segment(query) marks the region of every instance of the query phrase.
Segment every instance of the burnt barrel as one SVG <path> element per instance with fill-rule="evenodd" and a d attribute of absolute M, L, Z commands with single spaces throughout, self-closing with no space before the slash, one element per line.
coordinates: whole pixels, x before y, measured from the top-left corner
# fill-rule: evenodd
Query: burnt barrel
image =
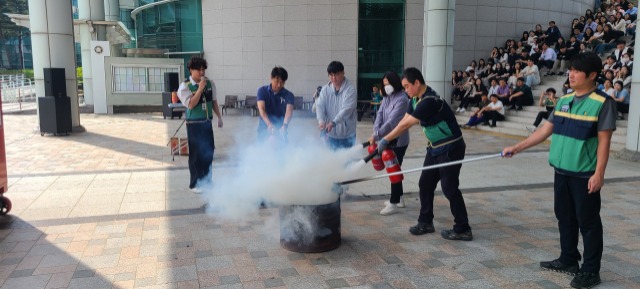
<path fill-rule="evenodd" d="M 332 250 L 340 246 L 341 242 L 340 226 L 341 208 L 339 198 L 336 202 L 322 205 L 292 205 L 280 207 L 280 243 L 283 248 L 291 251 L 303 253 L 317 253 Z"/>

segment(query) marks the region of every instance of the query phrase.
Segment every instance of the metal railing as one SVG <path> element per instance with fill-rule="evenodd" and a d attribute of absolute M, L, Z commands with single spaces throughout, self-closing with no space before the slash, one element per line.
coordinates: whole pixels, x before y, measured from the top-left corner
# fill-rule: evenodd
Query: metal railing
<path fill-rule="evenodd" d="M 16 75 L 0 75 L 0 83 L 2 91 L 2 99 L 3 107 L 2 105 L 3 112 L 11 112 L 34 109 L 36 108 L 36 93 L 34 81 L 26 77 L 22 74 Z"/>

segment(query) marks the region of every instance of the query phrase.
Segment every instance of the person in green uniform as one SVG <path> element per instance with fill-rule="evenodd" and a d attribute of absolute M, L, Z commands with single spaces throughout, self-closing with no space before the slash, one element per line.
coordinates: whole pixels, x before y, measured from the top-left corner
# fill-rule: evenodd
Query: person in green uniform
<path fill-rule="evenodd" d="M 215 148 L 212 124 L 213 113 L 217 115 L 218 122 L 217 126 L 222 129 L 223 123 L 216 96 L 216 88 L 212 81 L 208 80 L 205 76 L 205 71 L 207 68 L 207 64 L 206 60 L 198 56 L 193 56 L 187 65 L 190 72 L 190 77 L 182 82 L 178 90 L 178 96 L 183 104 L 186 108 L 186 122 L 189 152 L 189 158 L 188 162 L 189 166 L 190 176 L 189 188 L 195 192 L 201 191 L 198 187 L 198 182 L 202 181 L 207 182 L 211 182 L 211 167 Z"/>
<path fill-rule="evenodd" d="M 555 169 L 554 184 L 554 209 L 559 228 L 561 253 L 559 258 L 551 261 L 539 262 L 542 269 L 559 272 L 575 276 L 569 285 L 575 288 L 591 288 L 601 282 L 599 274 L 603 249 L 603 229 L 600 216 L 601 200 L 600 191 L 604 183 L 604 176 L 608 160 L 612 134 L 616 127 L 616 106 L 612 99 L 596 88 L 596 79 L 602 68 L 601 59 L 593 52 L 579 53 L 572 58 L 569 74 L 569 81 L 573 92 L 558 99 L 554 111 L 550 114 L 546 123 L 527 138 L 515 145 L 504 148 L 502 153 L 504 157 L 510 157 L 542 142 L 552 135 L 549 157 L 549 163 Z M 578 250 L 579 232 L 583 236 L 584 251 L 582 256 Z M 581 268 L 579 265 L 580 257 L 585 257 Z"/>
<path fill-rule="evenodd" d="M 422 74 L 416 67 L 411 67 L 404 70 L 401 82 L 405 91 L 412 99 L 409 110 L 395 128 L 377 142 L 380 155 L 388 147 L 390 142 L 396 139 L 411 127 L 417 124 L 421 125 L 428 142 L 427 151 L 424 161 L 424 166 L 430 166 L 464 159 L 466 149 L 466 145 L 454 114 L 449 105 L 430 87 L 426 85 Z M 438 182 L 441 182 L 442 191 L 450 203 L 450 208 L 454 218 L 454 224 L 452 229 L 442 230 L 441 235 L 444 239 L 455 240 L 471 241 L 473 237 L 463 196 L 459 188 L 459 176 L 462 165 L 458 164 L 435 169 L 422 171 L 419 181 L 419 193 L 421 206 L 417 224 L 409 229 L 410 233 L 414 235 L 421 235 L 435 232 L 433 208 L 434 195 Z"/>

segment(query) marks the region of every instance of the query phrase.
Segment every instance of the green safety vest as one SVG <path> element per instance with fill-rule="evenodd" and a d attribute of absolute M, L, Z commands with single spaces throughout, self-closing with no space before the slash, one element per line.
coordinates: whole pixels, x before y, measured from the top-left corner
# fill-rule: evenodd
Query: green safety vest
<path fill-rule="evenodd" d="M 421 120 L 421 124 L 423 132 L 428 141 L 428 146 L 433 147 L 437 147 L 451 143 L 456 141 L 462 136 L 460 135 L 456 136 L 453 132 L 450 126 L 451 125 L 443 116 L 443 114 L 438 114 L 432 118 L 429 122 L 425 122 Z M 424 96 L 419 100 L 416 98 L 412 98 L 411 104 L 414 110 L 415 110 L 419 102 L 431 96 Z M 439 100 L 442 101 L 443 109 L 446 104 L 445 104 L 443 100 Z"/>
<path fill-rule="evenodd" d="M 595 171 L 597 161 L 598 131 L 598 118 L 606 98 L 594 91 L 583 99 L 578 104 L 574 104 L 575 93 L 567 95 L 559 99 L 554 110 L 552 140 L 549 155 L 549 162 L 558 172 L 568 175 L 584 177 L 590 177 Z"/>
<path fill-rule="evenodd" d="M 186 120 L 197 120 L 212 119 L 213 117 L 212 105 L 213 89 L 211 82 L 207 79 L 207 84 L 197 105 L 190 109 L 188 107 L 186 110 Z M 193 94 L 198 90 L 198 85 L 193 85 L 188 78 L 185 83 Z"/>

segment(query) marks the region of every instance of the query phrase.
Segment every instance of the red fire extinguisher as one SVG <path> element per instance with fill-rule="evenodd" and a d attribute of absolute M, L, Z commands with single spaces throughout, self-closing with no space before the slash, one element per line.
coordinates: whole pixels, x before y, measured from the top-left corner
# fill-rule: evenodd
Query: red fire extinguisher
<path fill-rule="evenodd" d="M 386 173 L 393 173 L 401 171 L 401 168 L 396 156 L 392 149 L 385 149 L 382 153 L 381 158 L 386 168 Z M 397 175 L 389 176 L 389 178 L 392 184 L 396 184 L 402 182 L 404 178 L 402 173 Z"/>
<path fill-rule="evenodd" d="M 377 152 L 377 144 L 373 143 L 368 146 L 368 153 L 374 157 L 371 160 L 373 167 L 376 171 L 382 171 L 385 167 L 385 165 L 380 156 Z"/>

